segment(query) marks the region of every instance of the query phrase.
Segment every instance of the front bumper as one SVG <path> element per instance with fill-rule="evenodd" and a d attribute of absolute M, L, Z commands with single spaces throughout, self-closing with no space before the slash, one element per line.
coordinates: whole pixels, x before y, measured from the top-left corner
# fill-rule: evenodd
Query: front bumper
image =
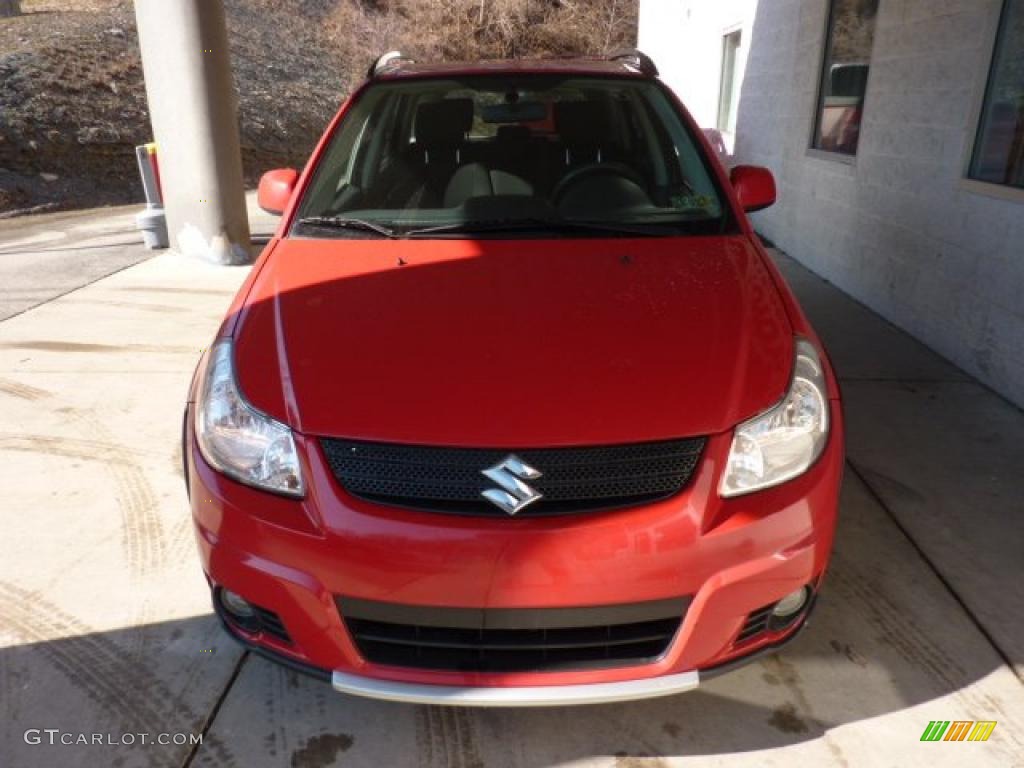
<path fill-rule="evenodd" d="M 441 706 L 520 707 L 560 706 L 611 703 L 653 698 L 681 693 L 699 687 L 702 680 L 713 678 L 747 664 L 790 643 L 808 624 L 815 603 L 813 597 L 802 618 L 782 640 L 759 647 L 754 651 L 703 671 L 695 670 L 658 677 L 611 683 L 510 687 L 482 687 L 417 684 L 361 676 L 336 670 L 332 671 L 305 664 L 248 641 L 233 628 L 230 622 L 214 604 L 226 632 L 249 650 L 286 667 L 331 684 L 334 689 L 342 693 L 381 700 Z"/>
<path fill-rule="evenodd" d="M 302 502 L 278 497 L 236 484 L 205 465 L 190 433 L 186 437 L 190 495 L 203 567 L 212 586 L 223 586 L 276 613 L 287 628 L 291 642 L 227 625 L 232 634 L 258 652 L 330 680 L 337 690 L 381 699 L 463 705 L 516 706 L 616 701 L 670 694 L 695 687 L 701 676 L 788 640 L 804 623 L 739 641 L 746 617 L 801 586 L 819 584 L 830 556 L 842 469 L 842 421 L 838 403 L 833 403 L 833 431 L 824 455 L 807 474 L 776 488 L 725 501 L 717 496 L 718 475 L 731 436 L 711 436 L 700 468 L 684 492 L 655 504 L 610 512 L 531 520 L 466 518 L 387 508 L 350 498 L 333 480 L 315 441 L 297 434 L 311 491 Z M 678 631 L 664 655 L 644 665 L 546 672 L 460 672 L 374 664 L 361 655 L 336 605 L 338 596 L 418 606 L 532 608 L 614 605 L 684 596 L 691 599 Z"/>
<path fill-rule="evenodd" d="M 507 687 L 443 686 L 405 683 L 358 676 L 334 670 L 332 677 L 332 687 L 340 692 L 372 698 L 409 703 L 438 705 L 503 707 L 554 706 L 620 702 L 675 694 L 696 688 L 699 683 L 699 672 L 692 671 L 651 678 L 615 682 L 568 685 Z"/>

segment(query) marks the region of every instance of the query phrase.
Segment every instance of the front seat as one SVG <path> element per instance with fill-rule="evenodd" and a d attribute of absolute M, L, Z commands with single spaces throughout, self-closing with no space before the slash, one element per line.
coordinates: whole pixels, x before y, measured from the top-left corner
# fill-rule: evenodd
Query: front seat
<path fill-rule="evenodd" d="M 570 168 L 607 161 L 612 147 L 612 124 L 607 105 L 594 101 L 564 101 L 555 104 L 554 111 L 555 124 L 562 144 L 564 165 Z"/>
<path fill-rule="evenodd" d="M 462 165 L 467 133 L 472 125 L 474 110 L 473 100 L 467 98 L 453 98 L 422 103 L 417 107 L 414 126 L 415 149 L 418 156 L 420 182 L 406 206 L 424 208 L 441 207 L 444 203 L 445 193 L 457 170 Z"/>

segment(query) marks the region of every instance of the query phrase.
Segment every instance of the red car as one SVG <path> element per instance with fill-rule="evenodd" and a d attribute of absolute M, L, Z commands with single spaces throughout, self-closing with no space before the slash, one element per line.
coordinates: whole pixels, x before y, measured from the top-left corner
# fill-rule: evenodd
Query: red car
<path fill-rule="evenodd" d="M 693 121 L 644 56 L 635 52 L 605 60 L 420 65 L 393 55 L 382 58 L 336 116 L 303 172 L 273 170 L 260 182 L 260 204 L 284 215 L 194 375 L 185 421 L 186 472 L 200 553 L 215 608 L 228 632 L 257 653 L 331 681 L 338 691 L 386 699 L 458 705 L 542 705 L 624 700 L 678 692 L 790 639 L 806 621 L 830 558 L 843 464 L 843 425 L 837 383 L 819 341 L 744 214 L 775 201 L 774 181 L 762 167 L 721 168 Z"/>

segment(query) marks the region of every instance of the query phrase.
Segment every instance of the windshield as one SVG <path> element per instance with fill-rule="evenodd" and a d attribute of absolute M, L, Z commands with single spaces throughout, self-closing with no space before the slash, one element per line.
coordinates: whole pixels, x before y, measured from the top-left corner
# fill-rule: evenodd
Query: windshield
<path fill-rule="evenodd" d="M 369 87 L 348 110 L 326 149 L 299 208 L 295 233 L 307 237 L 460 236 L 509 236 L 508 232 L 559 232 L 561 236 L 720 234 L 729 226 L 728 213 L 701 150 L 660 84 L 633 78 L 516 75 L 380 82 Z"/>

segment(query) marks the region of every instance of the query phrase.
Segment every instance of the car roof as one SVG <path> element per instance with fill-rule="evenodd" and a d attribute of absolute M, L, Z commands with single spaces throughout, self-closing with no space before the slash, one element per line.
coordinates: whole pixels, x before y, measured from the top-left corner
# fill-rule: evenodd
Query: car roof
<path fill-rule="evenodd" d="M 622 76 L 640 78 L 651 77 L 629 61 L 592 58 L 568 58 L 564 59 L 516 59 L 462 62 L 437 62 L 423 63 L 406 60 L 399 60 L 380 69 L 374 76 L 375 80 L 397 80 L 409 78 L 445 77 L 472 75 L 530 74 L 554 74 L 592 76 Z"/>

